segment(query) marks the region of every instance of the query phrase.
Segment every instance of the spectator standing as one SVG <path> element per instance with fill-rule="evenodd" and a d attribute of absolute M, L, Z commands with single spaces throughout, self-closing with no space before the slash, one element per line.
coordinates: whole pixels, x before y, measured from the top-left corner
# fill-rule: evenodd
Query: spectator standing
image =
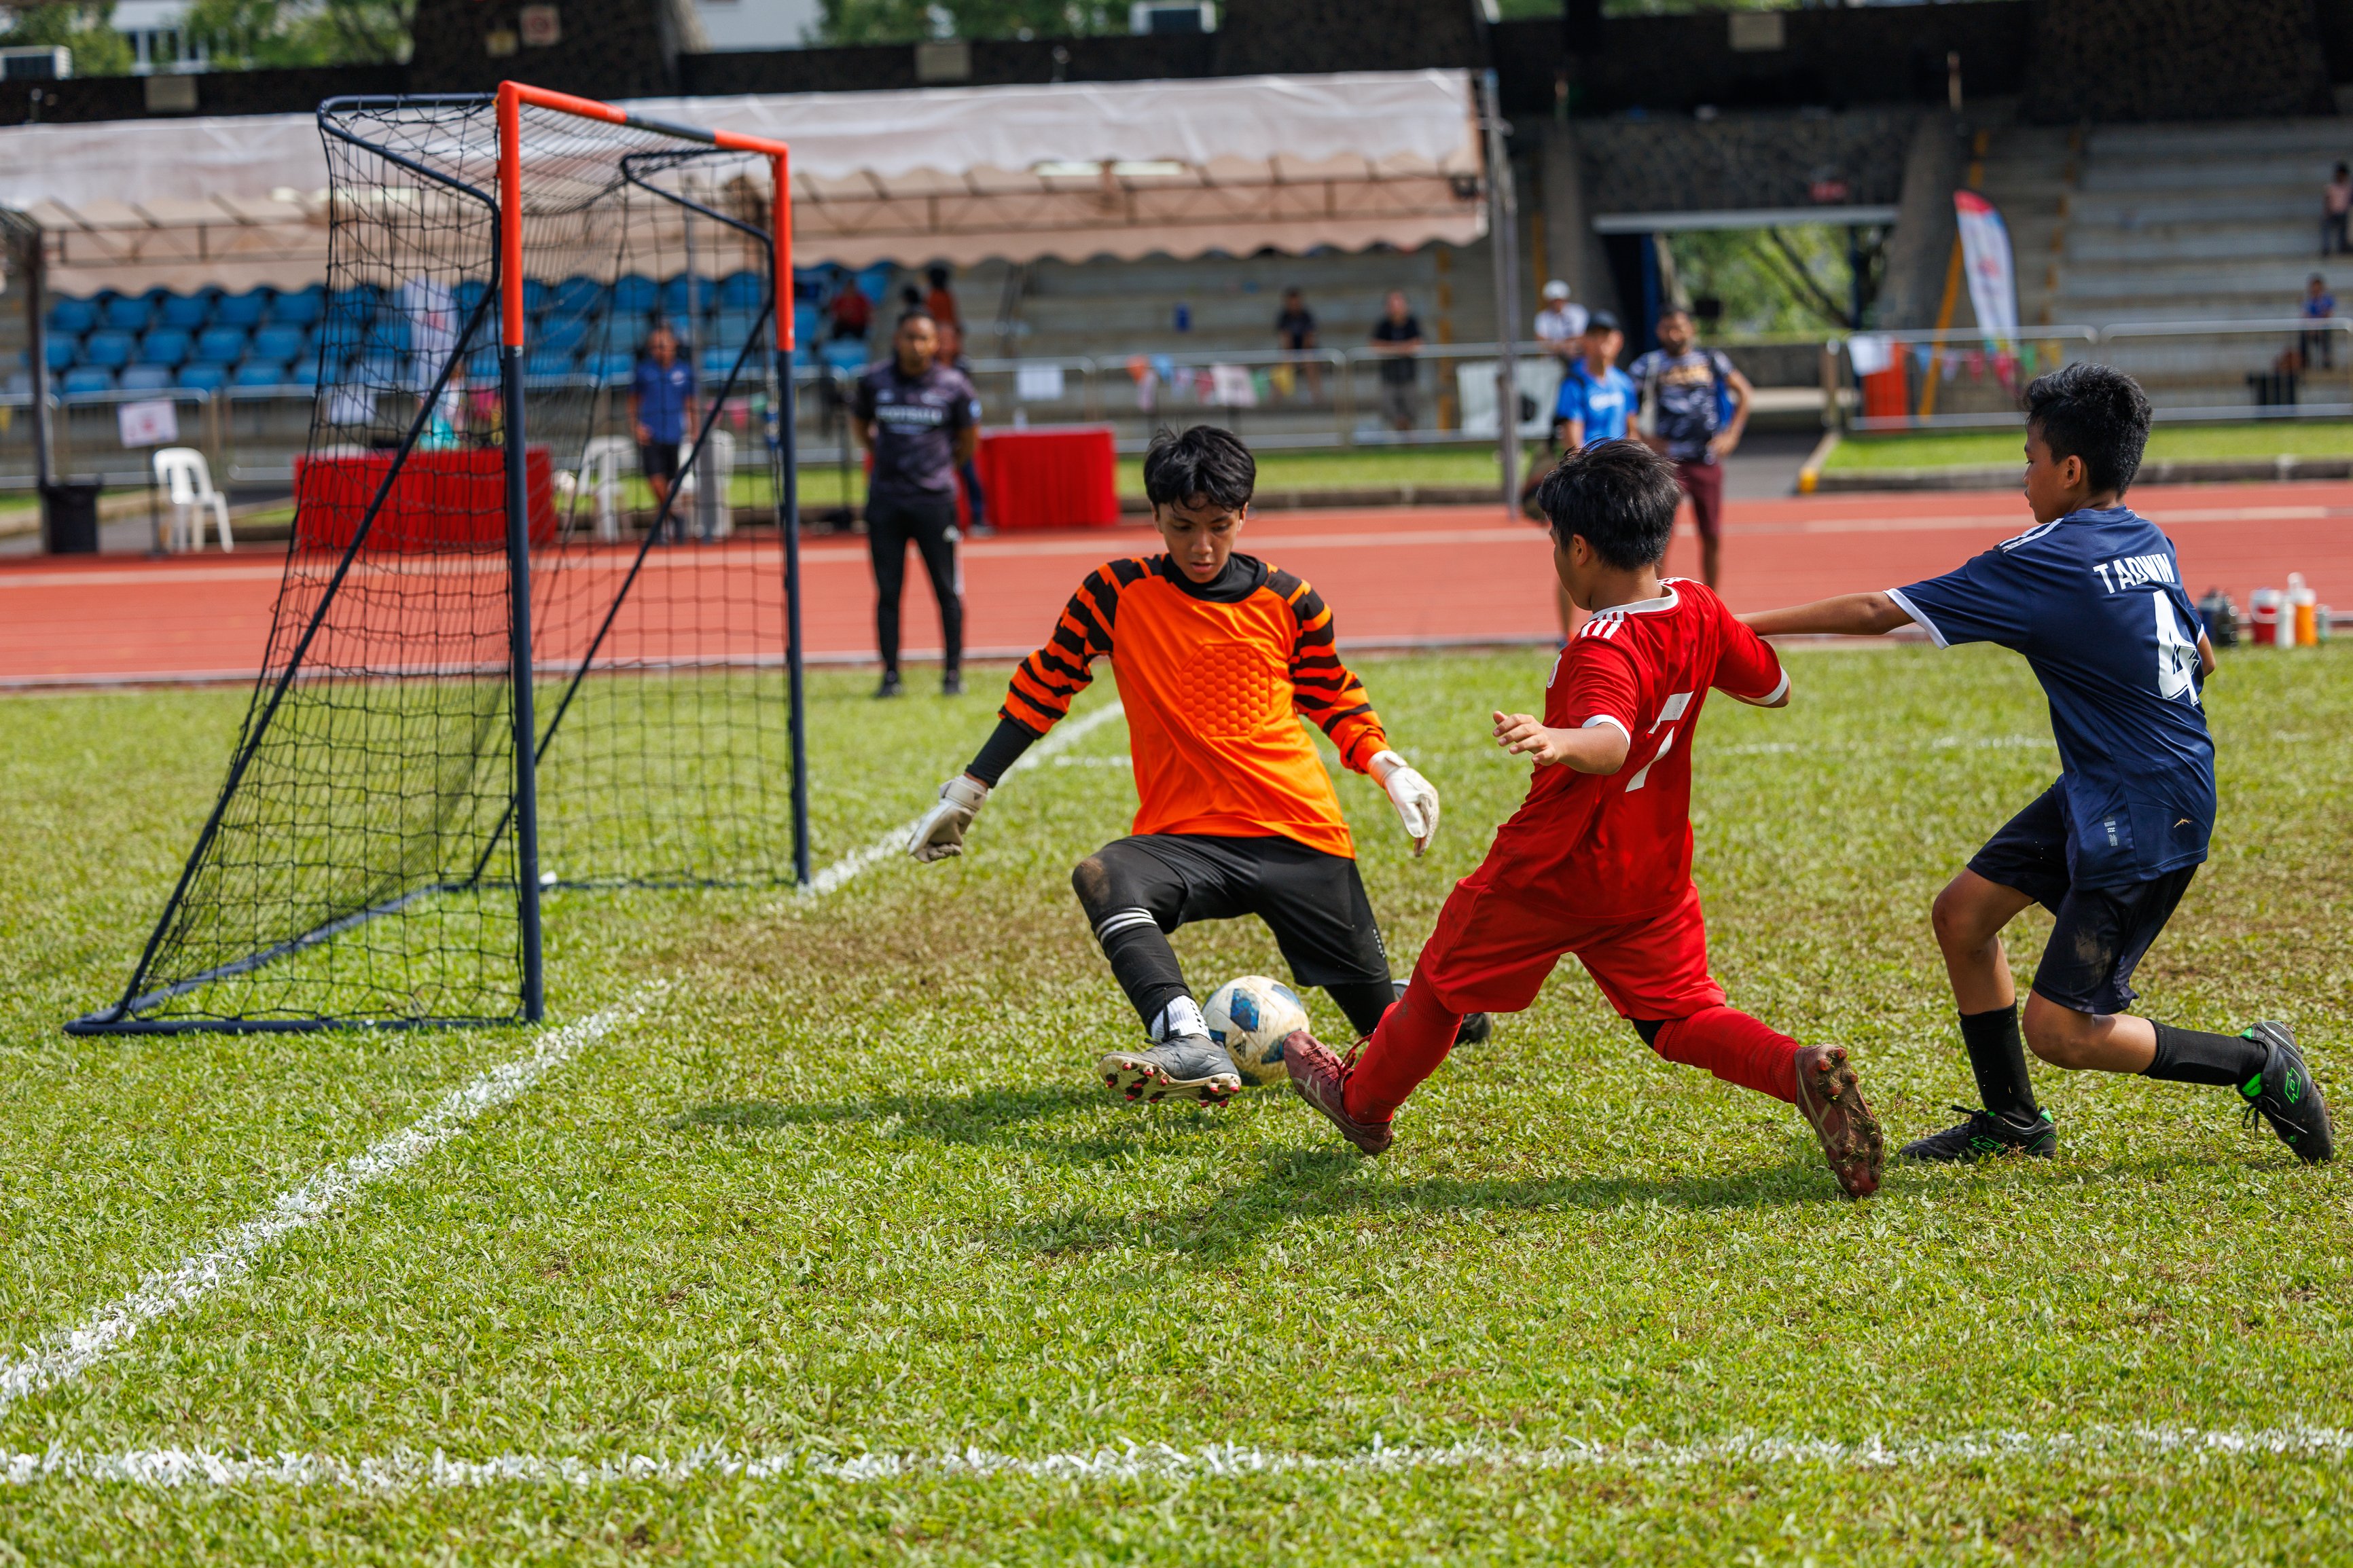
<path fill-rule="evenodd" d="M 1287 363 L 1305 377 L 1311 397 L 1321 398 L 1321 364 L 1312 356 L 1316 347 L 1317 322 L 1304 302 L 1302 290 L 1294 287 L 1285 289 L 1274 325 L 1279 349 L 1291 357 Z"/>
<path fill-rule="evenodd" d="M 1605 310 L 1593 312 L 1581 331 L 1582 358 L 1569 366 L 1563 378 L 1554 412 L 1553 437 L 1559 448 L 1572 454 L 1604 441 L 1627 438 L 1631 433 L 1640 397 L 1633 380 L 1615 364 L 1625 341 L 1615 314 Z M 1579 616 L 1565 588 L 1556 583 L 1556 599 L 1564 637 L 1572 635 Z M 1533 503 L 1533 493 L 1545 475 L 1533 470 L 1523 491 L 1523 508 L 1541 521 L 1545 514 Z"/>
<path fill-rule="evenodd" d="M 955 490 L 958 467 L 970 459 L 977 445 L 976 395 L 964 374 L 938 362 L 938 325 L 927 312 L 913 310 L 900 318 L 890 358 L 869 368 L 857 384 L 851 426 L 871 459 L 867 511 L 870 549 L 877 589 L 876 626 L 883 672 L 877 698 L 897 697 L 903 689 L 899 669 L 900 622 L 907 544 L 913 542 L 921 553 L 939 609 L 944 636 L 943 695 L 961 695 L 962 607 L 955 547 L 958 538 Z"/>
<path fill-rule="evenodd" d="M 2300 315 L 2309 321 L 2327 321 L 2333 317 L 2336 301 L 2322 275 L 2316 273 L 2309 278 L 2306 295 L 2300 302 Z M 2323 329 L 2300 333 L 2300 356 L 2304 367 L 2333 368 L 2334 331 Z"/>
<path fill-rule="evenodd" d="M 2335 165 L 2331 179 L 2325 188 L 2321 253 L 2324 257 L 2353 249 L 2353 244 L 2348 244 L 2348 213 L 2353 213 L 2353 167 L 2342 161 Z"/>
<path fill-rule="evenodd" d="M 1644 441 L 1675 463 L 1678 479 L 1692 502 L 1701 542 L 1703 581 L 1713 590 L 1719 576 L 1723 480 L 1721 460 L 1736 448 L 1746 423 L 1753 388 L 1722 352 L 1696 347 L 1694 321 L 1688 309 L 1670 305 L 1658 319 L 1656 332 L 1662 347 L 1640 357 L 1630 374 L 1643 404 L 1655 400 L 1655 426 Z"/>
<path fill-rule="evenodd" d="M 638 447 L 640 470 L 651 490 L 659 519 L 678 475 L 680 452 L 691 410 L 695 384 L 694 372 L 679 354 L 676 336 L 666 322 L 658 321 L 649 332 L 633 371 L 629 404 L 630 420 Z M 673 511 L 669 520 L 669 537 L 677 540 L 685 537 L 684 519 Z"/>
<path fill-rule="evenodd" d="M 1588 328 L 1588 315 L 1585 308 L 1573 301 L 1571 287 L 1563 279 L 1547 281 L 1543 291 L 1544 308 L 1538 312 L 1534 324 L 1535 334 L 1546 353 L 1566 363 L 1574 362 L 1582 352 L 1579 342 Z"/>
<path fill-rule="evenodd" d="M 1379 361 L 1381 415 L 1394 431 L 1413 430 L 1419 420 L 1418 351 L 1422 345 L 1422 331 L 1403 290 L 1391 290 L 1386 298 L 1384 317 L 1375 325 L 1369 337 Z"/>
<path fill-rule="evenodd" d="M 951 272 L 945 265 L 933 264 L 926 270 L 929 289 L 923 300 L 923 307 L 940 328 L 954 331 L 961 338 L 962 325 L 957 302 L 950 286 Z"/>

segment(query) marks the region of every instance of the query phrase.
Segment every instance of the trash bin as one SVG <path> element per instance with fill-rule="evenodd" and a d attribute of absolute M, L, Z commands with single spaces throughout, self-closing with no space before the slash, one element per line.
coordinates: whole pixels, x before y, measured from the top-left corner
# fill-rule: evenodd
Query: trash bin
<path fill-rule="evenodd" d="M 95 478 L 78 478 L 47 485 L 42 489 L 44 549 L 51 554 L 94 553 L 99 551 L 98 504 L 102 486 Z"/>

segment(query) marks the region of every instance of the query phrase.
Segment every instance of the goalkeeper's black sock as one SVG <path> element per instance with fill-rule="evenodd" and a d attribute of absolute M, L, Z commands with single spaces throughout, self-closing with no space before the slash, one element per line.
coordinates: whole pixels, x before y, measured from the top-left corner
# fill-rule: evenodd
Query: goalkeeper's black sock
<path fill-rule="evenodd" d="M 1101 939 L 1103 949 L 1121 986 L 1148 1030 L 1155 1028 L 1170 1004 L 1179 999 L 1193 1000 L 1178 962 L 1166 935 L 1147 919 L 1117 929 Z"/>
<path fill-rule="evenodd" d="M 2157 1079 L 2221 1087 L 2237 1087 L 2261 1076 L 2266 1062 L 2265 1046 L 2242 1037 L 2195 1031 L 2153 1022 L 2156 1037 L 2155 1057 L 2142 1075 Z"/>
<path fill-rule="evenodd" d="M 1985 1109 L 1997 1116 L 2007 1115 L 2022 1123 L 2032 1121 L 2040 1115 L 2028 1074 L 2016 1004 L 2006 1007 L 1958 1016 L 1960 1030 Z"/>

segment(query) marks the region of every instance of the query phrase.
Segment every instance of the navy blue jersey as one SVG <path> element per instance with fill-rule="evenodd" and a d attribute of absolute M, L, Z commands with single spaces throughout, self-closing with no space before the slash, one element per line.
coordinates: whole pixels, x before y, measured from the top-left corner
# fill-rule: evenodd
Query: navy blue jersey
<path fill-rule="evenodd" d="M 2145 880 L 2204 860 L 2216 807 L 2212 745 L 2200 703 L 2200 618 L 2181 585 L 2173 544 L 2149 521 L 2123 507 L 2082 510 L 2020 534 L 1947 574 L 1890 594 L 1940 647 L 1987 640 L 2023 654 L 2044 689 L 2063 769 L 2059 783 L 2069 817 L 2069 870 L 2076 884 L 2095 889 Z"/>

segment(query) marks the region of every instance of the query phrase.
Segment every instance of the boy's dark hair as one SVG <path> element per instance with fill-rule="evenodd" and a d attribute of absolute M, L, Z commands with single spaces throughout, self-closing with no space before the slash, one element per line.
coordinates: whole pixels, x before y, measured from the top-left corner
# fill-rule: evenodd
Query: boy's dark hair
<path fill-rule="evenodd" d="M 1672 464 L 1641 442 L 1620 438 L 1596 443 L 1565 458 L 1542 481 L 1535 494 L 1556 540 L 1565 548 L 1573 536 L 1581 535 L 1607 565 L 1631 572 L 1661 562 L 1666 553 L 1683 494 Z"/>
<path fill-rule="evenodd" d="M 2121 495 L 2134 480 L 2144 452 L 2151 422 L 2151 407 L 2143 391 L 2130 376 L 2105 365 L 2081 362 L 2037 377 L 2025 393 L 2028 428 L 2041 437 L 2055 458 L 2076 457 L 2084 462 L 2087 484 L 2094 493 L 2110 489 Z"/>
<path fill-rule="evenodd" d="M 1155 435 L 1142 466 L 1147 497 L 1154 507 L 1202 501 L 1223 510 L 1237 510 L 1250 502 L 1255 487 L 1256 461 L 1246 446 L 1229 431 L 1214 426 L 1198 425 L 1178 434 L 1163 427 Z"/>
<path fill-rule="evenodd" d="M 921 320 L 933 322 L 936 328 L 937 322 L 936 319 L 927 308 L 918 307 L 912 307 L 902 311 L 898 317 L 894 328 L 901 327 L 914 320 Z"/>

